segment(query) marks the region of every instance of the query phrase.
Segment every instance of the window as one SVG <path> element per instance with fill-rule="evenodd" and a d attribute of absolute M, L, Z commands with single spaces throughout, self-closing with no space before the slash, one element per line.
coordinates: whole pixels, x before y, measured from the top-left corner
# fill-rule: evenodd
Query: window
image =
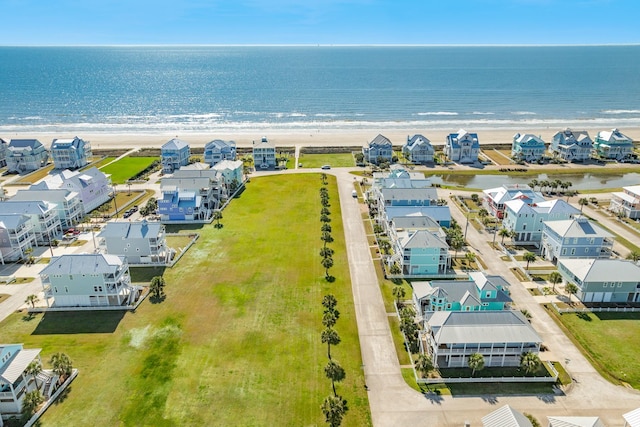
<path fill-rule="evenodd" d="M 618 282 L 617 287 L 620 288 L 622 287 L 622 283 L 620 282 Z"/>
<path fill-rule="evenodd" d="M 603 282 L 603 288 L 607 288 L 608 284 L 606 281 L 604 284 Z"/>
<path fill-rule="evenodd" d="M 563 248 L 562 251 L 562 255 L 566 255 L 566 248 Z"/>
<path fill-rule="evenodd" d="M 585 253 L 588 253 L 589 252 L 589 248 L 585 248 Z"/>
<path fill-rule="evenodd" d="M 575 248 L 572 248 L 571 251 L 571 255 L 575 255 Z"/>
<path fill-rule="evenodd" d="M 65 286 L 65 293 L 68 293 L 69 291 L 68 287 Z"/>

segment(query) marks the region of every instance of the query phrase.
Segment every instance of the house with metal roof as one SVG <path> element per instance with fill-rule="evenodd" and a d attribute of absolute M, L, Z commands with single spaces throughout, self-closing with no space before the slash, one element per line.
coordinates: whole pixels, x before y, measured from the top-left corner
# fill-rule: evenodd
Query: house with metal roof
<path fill-rule="evenodd" d="M 497 218 L 502 219 L 504 215 L 505 205 L 506 202 L 512 200 L 520 200 L 529 205 L 542 203 L 545 200 L 541 193 L 535 191 L 526 185 L 514 184 L 516 185 L 504 185 L 499 187 L 483 190 L 483 204 L 489 213 Z"/>
<path fill-rule="evenodd" d="M 475 353 L 482 354 L 486 367 L 519 366 L 521 354 L 529 352 L 538 355 L 542 340 L 522 313 L 516 310 L 486 311 L 434 311 L 425 322 L 425 336 L 427 343 L 427 349 L 435 365 L 440 368 L 467 367 L 469 356 Z"/>
<path fill-rule="evenodd" d="M 234 190 L 242 184 L 243 180 L 243 168 L 244 170 L 243 162 L 239 160 L 223 160 L 211 167 L 220 174 L 219 175 L 223 177 L 224 184 L 228 190 Z"/>
<path fill-rule="evenodd" d="M 373 172 L 372 191 L 384 188 L 427 188 L 432 187 L 432 183 L 429 178 L 425 178 L 424 174 L 419 172 L 412 172 L 408 171 L 399 165 L 391 165 L 389 172 Z"/>
<path fill-rule="evenodd" d="M 416 134 L 411 137 L 407 136 L 407 141 L 402 148 L 403 154 L 408 161 L 417 164 L 429 164 L 434 162 L 434 149 L 429 139 L 420 134 Z"/>
<path fill-rule="evenodd" d="M 477 163 L 480 149 L 480 146 L 477 133 L 470 133 L 463 129 L 461 129 L 456 133 L 448 134 L 445 142 L 444 153 L 447 159 L 454 162 L 463 163 Z"/>
<path fill-rule="evenodd" d="M 437 311 L 468 311 L 501 310 L 507 309 L 512 301 L 509 295 L 509 284 L 502 276 L 492 275 L 486 275 L 481 272 L 471 272 L 468 280 L 442 280 L 427 282 L 412 282 L 413 292 L 413 301 L 420 316 L 428 317 L 425 313 Z"/>
<path fill-rule="evenodd" d="M 557 132 L 553 137 L 549 149 L 551 154 L 564 160 L 570 162 L 581 162 L 590 159 L 593 143 L 587 131 L 575 131 L 568 128 L 563 131 Z"/>
<path fill-rule="evenodd" d="M 610 259 L 591 259 L 559 259 L 558 264 L 558 271 L 562 275 L 564 283 L 574 283 L 578 288 L 577 297 L 584 302 L 640 302 L 640 266 L 630 260 Z"/>
<path fill-rule="evenodd" d="M 32 229 L 33 226 L 30 220 L 29 216 L 20 214 L 5 214 L 0 216 L 0 263 L 11 262 L 21 260 L 26 257 L 25 251 L 36 246 L 36 236 Z"/>
<path fill-rule="evenodd" d="M 531 421 L 524 415 L 520 412 L 512 408 L 508 404 L 483 417 L 482 420 L 483 427 L 533 427 Z"/>
<path fill-rule="evenodd" d="M 577 416 L 548 416 L 548 427 L 605 427 L 599 417 Z"/>
<path fill-rule="evenodd" d="M 78 193 L 82 204 L 82 209 L 85 215 L 86 215 L 112 198 L 112 190 L 110 176 L 105 174 L 95 167 L 91 167 L 82 171 L 77 171 L 65 170 L 59 173 L 50 175 L 42 181 L 31 186 L 30 189 L 46 190 L 49 189 L 66 189 Z"/>
<path fill-rule="evenodd" d="M 445 205 L 441 206 L 435 205 L 431 205 L 427 206 L 389 206 L 384 209 L 379 211 L 379 222 L 386 222 L 385 228 L 389 226 L 392 220 L 397 217 L 401 217 L 414 216 L 412 217 L 429 216 L 442 227 L 449 227 L 451 223 L 451 215 L 449 206 Z"/>
<path fill-rule="evenodd" d="M 143 220 L 134 222 L 108 222 L 98 235 L 97 234 L 99 246 L 104 253 L 125 257 L 129 265 L 166 264 L 172 260 L 170 258 L 173 251 L 167 247 L 166 238 L 165 226 L 160 223 Z"/>
<path fill-rule="evenodd" d="M 391 206 L 429 206 L 437 204 L 438 196 L 436 187 L 420 188 L 401 188 L 393 187 L 391 188 L 372 189 L 379 208 L 385 208 Z"/>
<path fill-rule="evenodd" d="M 631 219 L 636 219 L 640 218 L 640 185 L 633 186 L 629 186 L 623 187 L 623 192 L 612 192 L 612 198 L 610 202 L 609 210 L 617 214 L 621 214 Z"/>
<path fill-rule="evenodd" d="M 364 160 L 369 163 L 376 164 L 383 162 L 391 163 L 393 156 L 393 149 L 392 142 L 386 137 L 380 134 L 373 139 L 373 140 L 369 142 L 367 146 L 362 148 L 362 152 L 364 156 Z"/>
<path fill-rule="evenodd" d="M 32 186 L 28 189 L 18 190 L 10 200 L 13 201 L 21 201 L 32 202 L 45 201 L 50 203 L 54 206 L 60 220 L 61 226 L 65 229 L 72 228 L 81 221 L 84 216 L 84 211 L 80 195 L 76 192 L 65 188 L 53 189 L 39 189 Z"/>
<path fill-rule="evenodd" d="M 276 147 L 271 144 L 266 137 L 262 137 L 260 141 L 257 143 L 253 140 L 253 148 L 252 152 L 253 156 L 254 166 L 257 169 L 272 169 L 277 166 L 276 155 Z"/>
<path fill-rule="evenodd" d="M 219 172 L 213 169 L 200 170 L 180 168 L 171 175 L 161 179 L 161 188 L 162 196 L 158 201 L 158 212 L 163 222 L 176 221 L 207 221 L 211 219 L 214 210 L 220 208 L 221 200 L 227 195 Z"/>
<path fill-rule="evenodd" d="M 35 171 L 46 165 L 49 157 L 49 152 L 39 140 L 35 139 L 11 139 L 7 147 L 7 153 L 6 157 L 7 167 L 7 171 L 11 173 L 21 173 Z"/>
<path fill-rule="evenodd" d="M 631 158 L 634 150 L 633 140 L 619 131 L 620 130 L 614 128 L 610 131 L 601 131 L 597 133 L 593 143 L 593 149 L 597 155 L 605 159 L 609 159 L 622 160 Z"/>
<path fill-rule="evenodd" d="M 40 354 L 42 350 L 38 348 L 32 349 L 25 349 L 22 344 L 0 344 L 0 414 L 5 417 L 13 416 L 20 417 L 23 403 L 26 393 L 43 388 L 49 376 L 43 372 L 35 378 L 26 372 L 28 367 L 33 361 L 41 362 Z"/>
<path fill-rule="evenodd" d="M 106 254 L 66 254 L 58 257 L 53 257 L 47 266 L 40 273 L 46 303 L 48 307 L 81 307 L 124 306 L 133 305 L 142 289 L 131 285 L 129 267 L 125 257 Z"/>
<path fill-rule="evenodd" d="M 0 216 L 7 215 L 20 215 L 28 217 L 30 232 L 34 233 L 36 240 L 36 245 L 40 246 L 49 244 L 55 239 L 59 237 L 62 232 L 62 225 L 55 204 L 45 201 L 18 201 L 9 200 L 0 202 Z"/>
<path fill-rule="evenodd" d="M 623 417 L 625 421 L 624 427 L 640 427 L 640 408 L 631 411 L 624 414 L 623 413 Z"/>
<path fill-rule="evenodd" d="M 516 160 L 525 161 L 531 163 L 541 160 L 546 149 L 545 142 L 538 136 L 531 134 L 524 134 L 516 133 L 513 138 L 511 153 L 511 157 Z"/>
<path fill-rule="evenodd" d="M 162 145 L 161 150 L 161 161 L 164 173 L 171 173 L 181 167 L 189 164 L 190 155 L 191 155 L 189 144 L 184 141 L 177 138 L 174 138 Z"/>
<path fill-rule="evenodd" d="M 427 230 L 421 230 L 411 231 L 406 230 L 397 232 L 396 238 L 393 242 L 394 254 L 387 261 L 390 266 L 396 262 L 399 266 L 404 277 L 411 277 L 437 275 L 445 274 L 450 265 L 449 246 L 444 238 L 440 237 L 437 233 L 433 233 Z"/>
<path fill-rule="evenodd" d="M 90 143 L 76 136 L 75 138 L 61 139 L 53 139 L 51 146 L 51 155 L 56 169 L 70 169 L 72 170 L 81 168 L 87 165 L 92 156 L 92 152 Z"/>
<path fill-rule="evenodd" d="M 530 204 L 521 199 L 515 199 L 504 202 L 504 215 L 502 225 L 506 229 L 515 233 L 514 241 L 521 243 L 540 243 L 542 239 L 542 232 L 545 221 L 567 220 L 580 214 L 579 210 L 563 200 L 560 199 L 548 200 L 537 203 Z"/>
<path fill-rule="evenodd" d="M 541 244 L 541 255 L 542 257 L 555 263 L 558 259 L 569 258 L 610 258 L 613 245 L 613 235 L 581 215 L 572 219 L 555 221 L 548 221 L 544 222 Z"/>
<path fill-rule="evenodd" d="M 207 143 L 204 148 L 204 162 L 212 166 L 213 166 L 224 160 L 232 161 L 236 161 L 236 145 L 235 141 L 225 141 L 218 138 Z"/>

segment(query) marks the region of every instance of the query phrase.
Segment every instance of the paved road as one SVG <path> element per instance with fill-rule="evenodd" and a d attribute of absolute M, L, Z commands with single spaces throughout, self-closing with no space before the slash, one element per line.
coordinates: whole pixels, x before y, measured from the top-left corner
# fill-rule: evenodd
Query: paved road
<path fill-rule="evenodd" d="M 487 264 L 489 273 L 503 275 L 512 285 L 512 295 L 519 307 L 528 309 L 534 315 L 532 323 L 552 353 L 561 360 L 568 359 L 567 369 L 576 380 L 566 395 L 524 396 L 479 396 L 475 397 L 425 396 L 408 387 L 402 377 L 376 275 L 358 205 L 351 195 L 354 179 L 348 170 L 334 170 L 330 172 L 337 177 L 338 183 L 359 333 L 366 381 L 369 388 L 369 397 L 373 423 L 377 427 L 404 425 L 461 426 L 467 420 L 473 425 L 481 425 L 481 417 L 505 404 L 510 404 L 515 408 L 532 414 L 545 425 L 547 415 L 566 416 L 599 416 L 607 426 L 624 426 L 622 414 L 640 406 L 640 392 L 613 385 L 601 378 L 571 342 L 547 315 L 544 310 L 514 277 L 499 256 L 489 245 L 492 235 L 481 234 L 471 226 L 468 230 L 467 239 Z M 452 205 L 452 214 L 462 225 L 465 221 L 464 215 Z M 445 191 L 439 196 L 445 198 L 449 194 Z"/>

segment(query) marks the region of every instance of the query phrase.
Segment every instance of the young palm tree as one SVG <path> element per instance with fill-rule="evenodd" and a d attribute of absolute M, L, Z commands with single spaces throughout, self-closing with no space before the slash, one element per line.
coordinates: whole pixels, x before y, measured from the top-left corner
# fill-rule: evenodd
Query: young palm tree
<path fill-rule="evenodd" d="M 475 253 L 471 252 L 467 252 L 465 255 L 465 258 L 469 265 L 469 268 L 471 268 L 472 263 L 476 261 L 477 258 Z"/>
<path fill-rule="evenodd" d="M 626 259 L 631 260 L 636 263 L 639 259 L 640 261 L 640 251 L 636 250 L 632 250 L 627 256 Z"/>
<path fill-rule="evenodd" d="M 527 262 L 525 269 L 526 270 L 528 270 L 529 266 L 529 264 L 536 261 L 537 259 L 536 255 L 534 253 L 530 252 L 525 252 L 523 255 L 523 260 Z"/>
<path fill-rule="evenodd" d="M 154 276 L 151 280 L 149 288 L 150 292 L 152 293 L 155 298 L 161 298 L 164 294 L 165 281 L 163 277 L 161 276 Z"/>
<path fill-rule="evenodd" d="M 52 355 L 50 361 L 51 366 L 54 373 L 60 377 L 59 382 L 63 382 L 72 372 L 72 362 L 70 358 L 64 353 L 59 352 Z"/>
<path fill-rule="evenodd" d="M 400 274 L 401 272 L 401 270 L 397 263 L 393 263 L 390 268 L 389 270 L 390 274 L 395 275 Z"/>
<path fill-rule="evenodd" d="M 322 207 L 321 211 L 321 215 L 329 215 L 331 214 L 330 210 L 326 207 Z"/>
<path fill-rule="evenodd" d="M 344 380 L 346 376 L 345 370 L 343 369 L 337 361 L 333 360 L 329 360 L 328 364 L 325 367 L 325 374 L 330 381 L 331 379 L 334 396 L 337 396 L 335 385 L 336 382 L 340 382 Z"/>
<path fill-rule="evenodd" d="M 347 401 L 341 396 L 327 396 L 321 406 L 322 411 L 325 416 L 325 420 L 327 424 L 331 427 L 339 427 L 341 423 L 344 416 L 348 410 Z"/>
<path fill-rule="evenodd" d="M 323 297 L 322 305 L 325 307 L 325 311 L 329 311 L 334 310 L 337 305 L 337 300 L 333 294 L 328 294 Z"/>
<path fill-rule="evenodd" d="M 485 363 L 484 358 L 481 354 L 477 353 L 474 353 L 469 356 L 468 361 L 468 367 L 472 369 L 472 377 L 475 373 L 475 372 L 483 369 Z"/>
<path fill-rule="evenodd" d="M 527 375 L 533 373 L 539 366 L 541 362 L 539 357 L 536 353 L 526 352 L 521 355 L 520 362 L 520 366 L 524 371 Z"/>
<path fill-rule="evenodd" d="M 505 237 L 511 237 L 511 231 L 505 228 L 501 228 L 498 233 L 498 234 L 501 238 L 501 244 L 504 244 L 504 241 Z"/>
<path fill-rule="evenodd" d="M 37 380 L 37 376 L 41 373 L 43 369 L 40 360 L 35 359 L 28 364 L 25 370 L 25 373 L 32 376 L 36 386 L 36 389 L 39 389 L 38 381 Z"/>
<path fill-rule="evenodd" d="M 323 223 L 321 228 L 321 232 L 329 232 L 329 234 L 332 230 L 332 229 L 331 225 L 327 223 Z"/>
<path fill-rule="evenodd" d="M 35 303 L 39 301 L 39 299 L 37 295 L 33 294 L 26 296 L 25 303 L 27 304 L 31 304 L 33 309 L 35 307 Z"/>
<path fill-rule="evenodd" d="M 537 179 L 532 179 L 529 183 L 528 185 L 531 189 L 535 191 L 536 186 L 540 185 Z"/>
<path fill-rule="evenodd" d="M 586 198 L 580 198 L 578 201 L 579 206 L 580 204 L 580 212 L 582 212 L 584 206 L 586 206 L 589 204 L 589 200 Z"/>
<path fill-rule="evenodd" d="M 324 328 L 333 328 L 337 322 L 337 321 L 339 317 L 339 311 L 334 309 L 335 310 L 325 310 L 323 314 L 322 324 L 326 327 Z"/>
<path fill-rule="evenodd" d="M 326 246 L 328 243 L 332 243 L 334 240 L 329 232 L 323 232 L 321 238 L 321 239 L 324 243 L 324 247 L 326 248 Z"/>
<path fill-rule="evenodd" d="M 331 222 L 331 218 L 327 215 L 321 215 L 320 217 L 320 221 L 323 223 L 327 223 Z"/>
<path fill-rule="evenodd" d="M 562 281 L 562 277 L 560 273 L 557 271 L 553 271 L 549 276 L 549 281 L 553 284 L 552 289 L 554 293 L 556 292 L 555 288 L 556 284 L 560 283 Z"/>
<path fill-rule="evenodd" d="M 21 420 L 25 423 L 30 420 L 33 415 L 36 411 L 38 407 L 44 400 L 42 395 L 39 390 L 34 390 L 29 392 L 25 393 L 22 404 L 21 416 Z"/>
<path fill-rule="evenodd" d="M 396 298 L 396 306 L 399 307 L 401 299 L 405 297 L 406 293 L 406 290 L 401 286 L 394 286 L 393 290 L 392 291 L 393 296 Z"/>
<path fill-rule="evenodd" d="M 434 369 L 434 367 L 431 359 L 427 354 L 421 353 L 415 362 L 415 369 L 420 372 L 423 379 L 428 373 Z"/>
<path fill-rule="evenodd" d="M 321 263 L 323 267 L 324 269 L 325 267 L 325 278 L 327 278 L 328 279 L 330 277 L 328 272 L 331 267 L 333 267 L 334 263 L 333 259 L 330 257 L 326 257 L 322 259 Z"/>
<path fill-rule="evenodd" d="M 220 220 L 223 218 L 222 212 L 218 209 L 215 209 L 213 213 L 213 218 L 216 222 L 216 228 L 221 228 Z"/>
<path fill-rule="evenodd" d="M 322 343 L 326 343 L 328 352 L 328 358 L 331 359 L 331 355 L 330 351 L 331 345 L 337 345 L 341 342 L 341 338 L 335 330 L 330 328 L 327 328 L 321 332 L 321 339 Z"/>
<path fill-rule="evenodd" d="M 324 247 L 320 249 L 320 256 L 324 258 L 330 257 L 334 254 L 334 250 L 330 248 L 326 247 Z"/>
<path fill-rule="evenodd" d="M 569 294 L 569 300 L 571 303 L 571 296 L 577 293 L 579 289 L 578 288 L 574 283 L 568 283 L 565 287 L 566 292 Z"/>

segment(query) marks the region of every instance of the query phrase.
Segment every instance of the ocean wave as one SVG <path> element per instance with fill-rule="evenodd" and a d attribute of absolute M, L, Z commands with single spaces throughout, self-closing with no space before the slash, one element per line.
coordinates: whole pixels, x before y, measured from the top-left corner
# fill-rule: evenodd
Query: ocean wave
<path fill-rule="evenodd" d="M 437 111 L 435 112 L 419 112 L 415 114 L 418 116 L 457 116 L 458 114 L 459 113 L 455 112 Z"/>
<path fill-rule="evenodd" d="M 533 115 L 537 115 L 537 113 L 528 111 L 514 111 L 516 112 L 511 112 L 510 114 L 518 116 Z"/>
<path fill-rule="evenodd" d="M 473 113 L 472 111 L 472 115 L 495 115 L 495 113 L 491 112 L 478 112 L 474 111 Z"/>
<path fill-rule="evenodd" d="M 627 110 L 623 109 L 621 110 L 603 110 L 602 113 L 605 114 L 615 115 L 622 114 L 640 114 L 640 110 Z"/>

